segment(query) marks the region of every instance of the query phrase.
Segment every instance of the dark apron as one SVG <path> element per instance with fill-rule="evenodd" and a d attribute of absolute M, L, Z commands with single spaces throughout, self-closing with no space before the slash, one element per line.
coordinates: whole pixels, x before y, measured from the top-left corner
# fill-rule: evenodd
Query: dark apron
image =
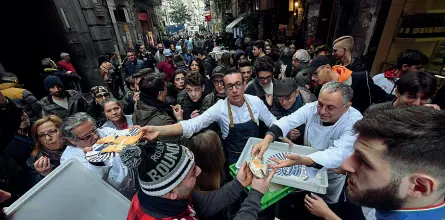
<path fill-rule="evenodd" d="M 250 137 L 259 137 L 259 128 L 256 122 L 254 117 L 250 105 L 245 98 L 245 102 L 249 112 L 251 120 L 243 123 L 235 124 L 234 123 L 230 104 L 227 101 L 227 105 L 230 123 L 229 128 L 228 136 L 224 139 L 223 143 L 226 154 L 227 162 L 228 160 L 229 165 L 236 163 L 247 142 Z"/>

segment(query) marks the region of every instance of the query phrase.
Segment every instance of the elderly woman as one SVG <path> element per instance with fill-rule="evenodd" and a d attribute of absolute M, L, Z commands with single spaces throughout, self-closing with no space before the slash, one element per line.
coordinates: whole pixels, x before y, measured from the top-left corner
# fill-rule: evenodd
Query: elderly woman
<path fill-rule="evenodd" d="M 62 119 L 55 115 L 50 115 L 42 118 L 35 122 L 31 128 L 31 134 L 36 144 L 27 162 L 29 168 L 35 172 L 31 173 L 33 184 L 35 184 L 45 177 L 53 170 L 60 165 L 60 159 L 63 152 L 66 146 L 66 142 L 62 136 L 62 133 L 60 127 L 62 123 Z"/>
<path fill-rule="evenodd" d="M 113 98 L 109 99 L 104 100 L 103 105 L 104 112 L 105 116 L 108 120 L 103 124 L 101 128 L 105 128 L 106 127 L 118 130 L 121 130 L 128 129 L 128 127 L 133 125 L 132 120 L 132 115 L 125 115 L 123 114 L 122 105 L 119 101 Z"/>

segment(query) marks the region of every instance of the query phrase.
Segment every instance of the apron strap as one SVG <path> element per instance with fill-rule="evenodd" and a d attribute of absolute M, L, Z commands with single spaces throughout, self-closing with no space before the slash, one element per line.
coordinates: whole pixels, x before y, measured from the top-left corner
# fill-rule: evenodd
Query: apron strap
<path fill-rule="evenodd" d="M 227 99 L 227 103 L 229 118 L 230 123 L 229 127 L 232 128 L 234 127 L 233 115 L 232 114 L 231 106 L 228 100 Z M 253 114 L 252 110 L 245 96 L 244 95 L 244 99 L 250 115 L 252 121 L 253 120 L 256 124 L 256 121 Z"/>

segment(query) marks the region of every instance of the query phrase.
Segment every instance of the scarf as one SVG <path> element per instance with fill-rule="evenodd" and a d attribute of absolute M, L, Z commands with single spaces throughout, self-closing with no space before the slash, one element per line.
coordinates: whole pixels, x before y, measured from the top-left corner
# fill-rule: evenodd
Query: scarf
<path fill-rule="evenodd" d="M 287 116 L 293 113 L 299 109 L 299 108 L 303 106 L 303 102 L 302 99 L 301 94 L 297 96 L 296 101 L 292 107 L 288 109 L 286 109 L 282 108 L 282 113 L 283 117 L 286 116 Z"/>
<path fill-rule="evenodd" d="M 139 191 L 137 195 L 139 200 L 140 206 L 144 209 L 151 213 L 155 213 L 159 216 L 162 216 L 163 218 L 168 217 L 177 216 L 181 214 L 182 213 L 186 212 L 188 204 L 189 204 L 189 200 L 172 200 L 154 196 L 149 196 L 145 194 L 141 191 Z"/>
<path fill-rule="evenodd" d="M 336 65 L 332 67 L 333 71 L 334 71 L 340 75 L 337 81 L 340 82 L 344 83 L 351 75 L 352 73 L 352 71 L 343 66 L 337 65 Z"/>
<path fill-rule="evenodd" d="M 396 73 L 398 69 L 396 68 L 392 69 L 389 69 L 384 71 L 384 77 L 388 79 L 389 80 L 394 80 L 396 77 L 397 79 L 396 74 Z"/>

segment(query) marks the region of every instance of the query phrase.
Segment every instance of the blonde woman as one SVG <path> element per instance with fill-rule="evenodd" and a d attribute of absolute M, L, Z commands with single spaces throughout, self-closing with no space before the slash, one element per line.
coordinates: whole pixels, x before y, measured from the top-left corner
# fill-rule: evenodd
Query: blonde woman
<path fill-rule="evenodd" d="M 27 162 L 28 167 L 29 167 L 34 171 L 31 176 L 34 182 L 34 184 L 38 182 L 46 176 L 53 170 L 60 165 L 60 159 L 63 152 L 66 146 L 64 138 L 62 137 L 62 133 L 60 128 L 62 121 L 58 116 L 54 115 L 50 115 L 42 118 L 36 121 L 31 128 L 31 134 L 36 144 L 35 148 L 31 153 L 30 157 Z"/>

